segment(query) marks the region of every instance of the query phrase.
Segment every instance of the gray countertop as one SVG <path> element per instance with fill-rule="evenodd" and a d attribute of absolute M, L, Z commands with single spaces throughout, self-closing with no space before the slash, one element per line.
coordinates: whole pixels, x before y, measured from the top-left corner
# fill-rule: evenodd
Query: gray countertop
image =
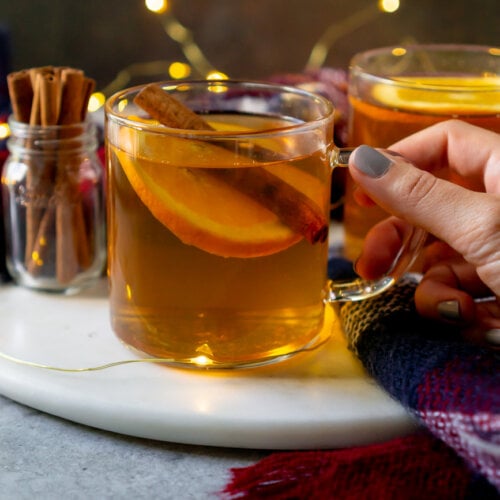
<path fill-rule="evenodd" d="M 49 499 L 119 499 L 123 498 L 200 499 L 219 498 L 219 493 L 230 480 L 230 468 L 247 466 L 266 456 L 266 452 L 259 451 L 182 445 L 136 438 L 103 431 L 74 423 L 33 409 L 0 396 L 0 500 Z"/>

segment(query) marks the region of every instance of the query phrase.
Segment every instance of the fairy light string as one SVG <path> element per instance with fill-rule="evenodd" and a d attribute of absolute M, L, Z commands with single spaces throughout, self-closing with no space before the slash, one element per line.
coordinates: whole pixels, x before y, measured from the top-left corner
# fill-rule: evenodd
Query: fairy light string
<path fill-rule="evenodd" d="M 324 63 L 334 43 L 346 35 L 368 23 L 378 16 L 379 10 L 374 4 L 370 4 L 369 6 L 356 12 L 351 16 L 339 23 L 331 24 L 319 39 L 313 47 L 306 65 L 306 69 L 319 69 Z"/>
<path fill-rule="evenodd" d="M 204 355 L 199 355 L 194 358 L 183 361 L 171 358 L 164 358 L 160 357 L 150 358 L 138 358 L 124 359 L 91 366 L 85 367 L 65 367 L 30 361 L 8 354 L 0 350 L 0 358 L 15 364 L 32 368 L 50 371 L 68 373 L 80 373 L 101 371 L 121 366 L 133 364 L 162 364 L 175 366 L 179 367 L 184 365 L 187 368 L 199 368 L 232 369 L 236 366 L 232 364 L 225 365 L 221 363 L 215 363 L 211 359 Z M 281 354 L 251 365 L 255 367 L 268 364 L 274 359 L 283 358 Z M 314 351 L 318 345 L 311 347 L 305 347 L 297 350 L 293 354 L 305 353 Z M 326 337 L 319 345 L 327 342 Z M 292 354 L 286 355 L 291 356 Z"/>
<path fill-rule="evenodd" d="M 173 363 L 174 360 L 169 358 L 142 358 L 121 360 L 88 367 L 69 367 L 53 366 L 48 364 L 29 361 L 8 354 L 0 351 L 0 358 L 4 359 L 10 362 L 21 365 L 40 369 L 59 372 L 74 373 L 90 372 L 95 371 L 100 371 L 123 365 L 139 363 L 147 363 L 164 364 Z"/>
<path fill-rule="evenodd" d="M 94 94 L 89 102 L 89 112 L 94 112 L 104 105 L 105 99 L 117 91 L 126 87 L 129 82 L 138 77 L 157 76 L 163 77 L 167 74 L 170 79 L 184 79 L 194 75 L 201 78 L 210 79 L 228 79 L 227 75 L 211 63 L 204 54 L 203 50 L 196 42 L 193 32 L 181 23 L 176 17 L 170 0 L 145 0 L 145 7 L 155 15 L 161 24 L 166 35 L 179 46 L 187 61 L 155 61 L 143 63 L 135 63 L 121 70 L 107 86 Z M 319 38 L 312 48 L 306 65 L 306 69 L 314 69 L 322 66 L 333 46 L 338 40 L 374 20 L 382 13 L 392 13 L 397 11 L 400 6 L 399 0 L 377 0 L 365 8 L 357 11 L 345 19 L 333 22 Z"/>
<path fill-rule="evenodd" d="M 93 93 L 89 100 L 88 111 L 92 113 L 98 111 L 103 107 L 107 97 L 124 88 L 135 78 L 157 76 L 163 78 L 167 75 L 172 79 L 176 80 L 188 78 L 194 74 L 201 78 L 219 80 L 229 78 L 224 72 L 216 68 L 206 57 L 200 46 L 196 43 L 194 34 L 177 19 L 173 11 L 172 0 L 145 0 L 145 7 L 156 16 L 161 23 L 165 34 L 180 47 L 187 61 L 172 61 L 162 60 L 134 63 L 120 70 L 112 81 L 103 88 Z M 305 69 L 315 69 L 322 66 L 335 43 L 340 39 L 372 21 L 381 13 L 394 13 L 400 8 L 400 0 L 378 0 L 346 18 L 332 23 L 319 38 L 312 48 Z M 7 123 L 1 123 L 0 128 L 0 141 L 6 138 L 11 134 Z"/>

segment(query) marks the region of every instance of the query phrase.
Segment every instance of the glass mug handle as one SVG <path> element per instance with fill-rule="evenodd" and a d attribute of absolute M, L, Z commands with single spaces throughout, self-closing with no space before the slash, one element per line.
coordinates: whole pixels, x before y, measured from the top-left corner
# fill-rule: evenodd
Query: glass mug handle
<path fill-rule="evenodd" d="M 427 232 L 419 227 L 412 226 L 402 243 L 401 247 L 397 253 L 387 272 L 382 276 L 375 280 L 366 280 L 358 277 L 352 280 L 333 281 L 329 281 L 328 290 L 327 302 L 347 301 L 354 301 L 366 299 L 379 294 L 391 287 L 410 267 L 413 264 L 424 244 L 427 236 Z M 344 168 L 348 167 L 349 157 L 355 148 L 340 148 L 334 147 L 332 152 L 331 161 L 332 168 L 342 167 Z"/>

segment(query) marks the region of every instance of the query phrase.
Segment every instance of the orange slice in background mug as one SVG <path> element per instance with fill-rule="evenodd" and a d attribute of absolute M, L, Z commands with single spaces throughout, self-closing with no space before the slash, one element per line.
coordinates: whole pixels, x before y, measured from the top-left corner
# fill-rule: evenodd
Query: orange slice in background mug
<path fill-rule="evenodd" d="M 372 95 L 377 101 L 389 108 L 396 108 L 402 110 L 421 111 L 428 115 L 429 111 L 438 114 L 456 114 L 458 109 L 463 114 L 474 115 L 491 114 L 500 112 L 500 102 L 498 102 L 498 88 L 500 84 L 500 78 L 486 75 L 481 77 L 460 77 L 420 76 L 416 77 L 404 76 L 392 78 L 401 85 L 378 84 L 373 86 Z"/>

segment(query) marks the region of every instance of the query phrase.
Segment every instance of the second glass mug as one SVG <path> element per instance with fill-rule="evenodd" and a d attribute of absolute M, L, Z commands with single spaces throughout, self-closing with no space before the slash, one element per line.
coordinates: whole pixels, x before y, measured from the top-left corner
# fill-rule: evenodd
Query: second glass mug
<path fill-rule="evenodd" d="M 399 140 L 436 123 L 454 118 L 500 133 L 500 48 L 475 45 L 443 44 L 418 45 L 403 47 L 385 47 L 362 52 L 354 56 L 350 64 L 349 87 L 350 112 L 348 145 L 354 147 L 364 144 L 375 147 L 387 148 Z M 386 217 L 387 213 L 376 206 L 370 208 L 358 206 L 353 195 L 355 186 L 350 176 L 346 176 L 344 211 L 345 257 L 352 259 L 359 254 L 366 234 L 375 224 Z M 454 182 L 463 183 L 462 179 L 454 178 Z"/>
<path fill-rule="evenodd" d="M 275 362 L 320 345 L 331 334 L 324 326 L 326 304 L 338 301 L 362 300 L 387 290 L 415 259 L 425 234 L 415 228 L 386 274 L 376 281 L 354 280 L 331 283 L 327 278 L 329 207 L 332 167 L 346 166 L 350 151 L 339 149 L 333 143 L 334 108 L 328 100 L 303 90 L 251 82 L 159 82 L 160 89 L 200 115 L 210 127 L 207 131 L 169 128 L 159 124 L 133 101 L 144 86 L 127 89 L 111 97 L 106 104 L 106 133 L 108 172 L 108 249 L 111 319 L 114 332 L 126 345 L 181 367 L 224 368 L 248 367 Z"/>

